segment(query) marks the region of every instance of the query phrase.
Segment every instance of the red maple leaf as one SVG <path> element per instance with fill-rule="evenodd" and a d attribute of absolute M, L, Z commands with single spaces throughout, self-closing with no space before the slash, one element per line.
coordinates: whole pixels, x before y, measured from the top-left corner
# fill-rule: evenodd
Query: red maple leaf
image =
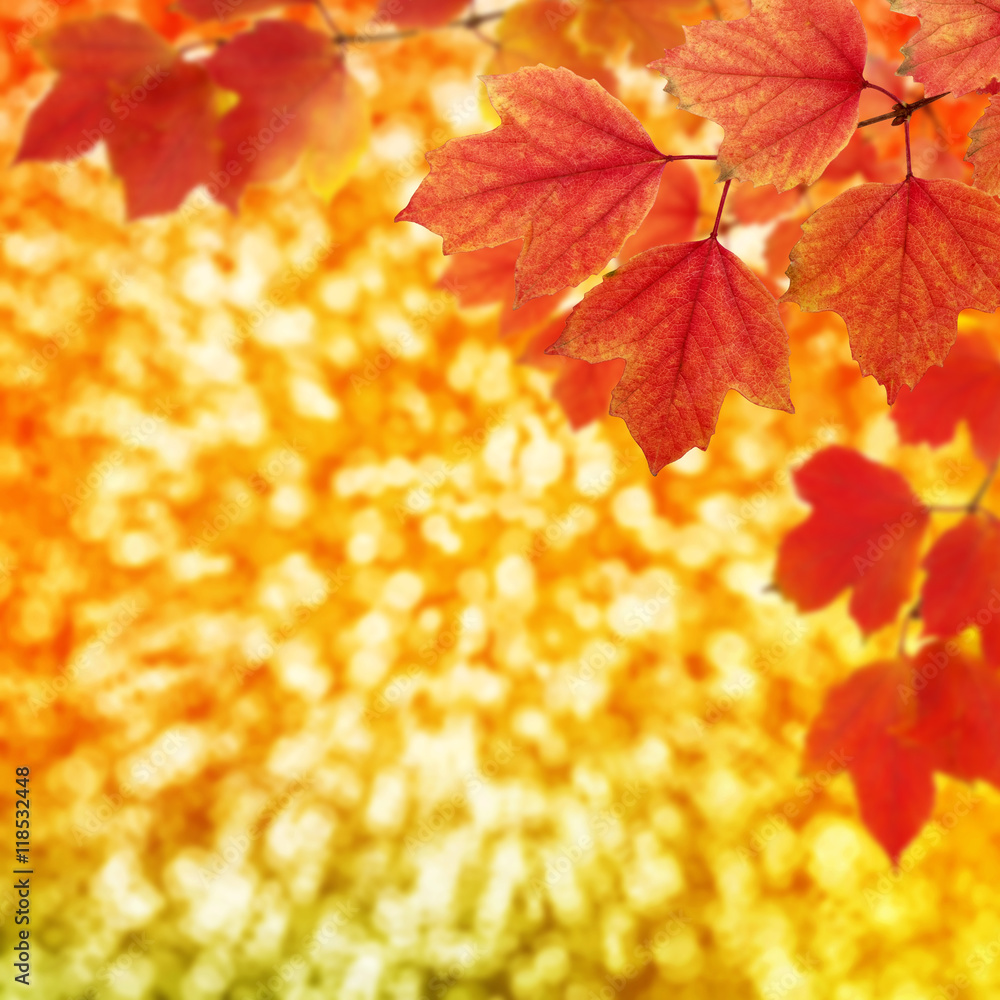
<path fill-rule="evenodd" d="M 171 47 L 147 27 L 112 15 L 68 24 L 57 29 L 42 45 L 44 57 L 61 76 L 30 117 L 16 160 L 68 160 L 87 152 L 100 140 L 106 140 L 114 170 L 124 179 L 129 219 L 175 209 L 193 187 L 207 182 L 215 159 L 213 144 L 214 120 L 207 77 L 200 67 L 182 61 Z"/>
<path fill-rule="evenodd" d="M 503 123 L 494 132 L 454 139 L 426 155 L 432 169 L 396 220 L 417 222 L 443 237 L 446 255 L 495 246 L 523 236 L 524 242 L 517 264 L 515 304 L 571 286 L 600 270 L 638 227 L 651 208 L 667 157 L 658 151 L 635 117 L 596 82 L 579 77 L 568 70 L 536 66 L 509 75 L 485 78 L 490 98 Z"/>
<path fill-rule="evenodd" d="M 1000 358 L 988 337 L 979 332 L 959 336 L 941 368 L 932 368 L 913 390 L 903 389 L 891 410 L 901 440 L 907 443 L 924 442 L 938 447 L 951 440 L 961 419 L 968 423 L 976 454 L 987 466 L 1000 456 Z"/>
<path fill-rule="evenodd" d="M 807 738 L 806 761 L 815 768 L 845 766 L 853 779 L 862 820 L 895 864 L 900 854 L 931 816 L 935 794 L 932 771 L 934 759 L 931 750 L 919 744 L 907 744 L 897 733 L 909 720 L 912 710 L 902 698 L 911 683 L 911 671 L 908 663 L 882 662 L 862 667 L 829 691 L 821 711 L 813 723 Z"/>
<path fill-rule="evenodd" d="M 916 720 L 902 731 L 901 739 L 925 746 L 933 754 L 933 768 L 967 781 L 984 779 L 1000 787 L 1000 677 L 994 669 L 962 655 L 956 645 L 937 642 L 923 647 L 914 659 L 913 678 L 900 692 L 905 701 L 913 700 L 916 706 Z"/>
<path fill-rule="evenodd" d="M 192 188 L 208 180 L 216 162 L 213 144 L 217 118 L 213 112 L 211 82 L 202 65 L 177 62 L 162 83 L 137 105 L 123 127 L 110 133 L 106 140 L 113 169 L 124 181 L 128 217 L 133 218 L 171 211 L 181 204 Z"/>
<path fill-rule="evenodd" d="M 993 0 L 891 0 L 891 9 L 900 13 L 920 18 L 920 28 L 901 49 L 906 57 L 898 72 L 900 76 L 911 75 L 932 93 L 951 91 L 958 96 L 988 86 L 997 76 L 1000 53 L 1000 6 Z"/>
<path fill-rule="evenodd" d="M 992 198 L 952 179 L 924 181 L 910 175 L 900 184 L 865 184 L 850 189 L 820 208 L 803 224 L 803 237 L 793 250 L 788 273 L 790 285 L 782 300 L 794 302 L 806 311 L 836 310 L 847 323 L 853 355 L 864 374 L 872 374 L 886 389 L 889 404 L 893 403 L 904 384 L 913 387 L 930 366 L 941 364 L 956 336 L 958 312 L 969 307 L 991 312 L 1000 306 L 1000 211 Z"/>
<path fill-rule="evenodd" d="M 219 86 L 236 92 L 241 100 L 220 120 L 218 131 L 222 146 L 219 164 L 227 179 L 218 197 L 235 212 L 246 185 L 276 179 L 290 169 L 303 153 L 321 160 L 313 165 L 318 176 L 314 187 L 329 194 L 337 185 L 344 165 L 338 161 L 338 148 L 348 155 L 354 146 L 358 105 L 357 85 L 346 74 L 341 54 L 331 38 L 295 22 L 263 20 L 219 49 L 205 64 L 210 76 Z"/>
<path fill-rule="evenodd" d="M 680 99 L 680 107 L 719 123 L 726 131 L 718 155 L 719 179 L 737 178 L 758 184 L 773 183 L 779 191 L 815 181 L 851 137 L 857 124 L 860 93 L 866 86 L 863 75 L 868 42 L 859 13 L 850 0 L 757 0 L 748 16 L 737 21 L 707 21 L 686 29 L 687 42 L 649 65 L 667 77 L 666 89 Z"/>
<path fill-rule="evenodd" d="M 940 537 L 928 553 L 924 562 L 927 573 L 921 596 L 921 611 L 927 633 L 940 636 L 956 635 L 966 628 L 976 626 L 981 632 L 984 656 L 993 663 L 1000 663 L 1000 525 L 992 515 L 981 512 L 967 517 L 958 525 Z"/>
<path fill-rule="evenodd" d="M 549 352 L 592 362 L 624 358 L 625 371 L 612 396 L 611 414 L 621 416 L 644 453 L 653 474 L 694 447 L 707 448 L 726 392 L 733 388 L 758 405 L 794 412 L 789 394 L 788 339 L 772 296 L 748 267 L 711 237 L 703 241 L 655 248 L 635 256 L 615 272 L 611 272 L 573 309 L 564 332 Z"/>
<path fill-rule="evenodd" d="M 921 542 L 930 517 L 905 480 L 898 472 L 869 460 L 852 449 L 836 446 L 818 452 L 793 474 L 798 494 L 814 508 L 808 519 L 791 531 L 780 544 L 775 574 L 776 587 L 803 610 L 815 610 L 832 602 L 844 589 L 852 588 L 849 612 L 866 634 L 894 621 L 902 603 L 907 599 L 919 559 Z"/>
<path fill-rule="evenodd" d="M 969 134 L 970 142 L 965 159 L 974 165 L 973 185 L 991 195 L 1000 195 L 1000 105 L 994 104 L 992 96 L 989 104 Z"/>

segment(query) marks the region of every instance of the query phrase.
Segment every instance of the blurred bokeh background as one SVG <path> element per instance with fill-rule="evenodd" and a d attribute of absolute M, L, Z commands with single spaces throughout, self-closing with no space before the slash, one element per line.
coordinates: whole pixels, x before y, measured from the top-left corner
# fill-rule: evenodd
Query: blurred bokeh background
<path fill-rule="evenodd" d="M 32 163 L 6 169 L 0 190 L 0 733 L 4 830 L 13 830 L 13 767 L 32 768 L 33 994 L 46 998 L 296 1000 L 582 1000 L 650 997 L 922 1000 L 995 996 L 1000 979 L 999 796 L 976 786 L 972 811 L 957 823 L 951 812 L 964 786 L 940 778 L 937 816 L 895 869 L 859 823 L 851 783 L 843 773 L 819 784 L 799 772 L 802 738 L 830 683 L 896 647 L 892 628 L 864 642 L 841 601 L 821 614 L 803 615 L 769 589 L 777 542 L 805 513 L 788 476 L 814 450 L 838 441 L 898 467 L 941 502 L 965 500 L 982 476 L 964 433 L 944 450 L 899 446 L 881 391 L 852 364 L 841 320 L 783 307 L 791 332 L 794 416 L 756 408 L 730 393 L 709 452 L 694 451 L 654 479 L 620 420 L 605 418 L 574 432 L 551 392 L 553 372 L 529 366 L 498 332 L 498 306 L 463 308 L 439 283 L 447 265 L 436 236 L 393 219 L 423 176 L 426 149 L 495 124 L 476 74 L 542 60 L 555 41 L 525 34 L 520 56 L 470 32 L 438 31 L 398 43 L 352 47 L 346 57 L 369 102 L 372 133 L 356 170 L 329 204 L 314 196 L 296 172 L 247 194 L 238 217 L 196 193 L 181 212 L 129 223 L 103 148 L 66 166 Z M 713 152 L 719 131 L 673 109 L 658 79 L 613 45 L 603 53 L 595 26 L 577 25 L 575 59 L 593 61 L 668 152 Z M 10 41 L 42 4 L 3 0 L 1 155 L 10 163 L 29 112 L 54 77 L 28 48 Z M 859 177 L 853 166 L 793 201 L 728 220 L 725 240 L 779 287 L 785 262 L 767 256 L 776 219 L 794 221 Z M 111 10 L 179 38 L 186 23 L 160 2 L 53 3 L 52 22 Z M 863 4 L 876 58 L 890 58 L 905 34 L 882 3 Z M 0 997 L 30 993 L 12 980 L 13 888 L 0 888 L 4 964 Z M 930 172 L 965 177 L 960 154 L 926 139 Z M 702 197 L 696 235 L 707 233 L 718 200 L 710 169 L 696 174 Z M 373 7 L 351 2 L 333 10 L 350 28 L 364 24 Z M 878 169 L 894 169 L 888 145 Z"/>

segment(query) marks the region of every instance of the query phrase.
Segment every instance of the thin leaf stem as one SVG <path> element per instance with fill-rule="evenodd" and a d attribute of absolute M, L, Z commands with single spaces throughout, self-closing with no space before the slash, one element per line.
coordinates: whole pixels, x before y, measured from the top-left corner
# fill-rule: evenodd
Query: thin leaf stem
<path fill-rule="evenodd" d="M 981 513 L 997 521 L 997 514 L 981 506 L 983 500 L 1000 469 L 1000 456 L 991 463 L 986 475 L 974 494 L 966 504 L 946 504 L 926 505 L 924 509 L 931 512 L 976 514 Z M 913 620 L 919 619 L 921 615 L 921 602 L 919 598 L 908 611 L 902 623 L 898 642 L 897 653 L 900 659 L 906 659 L 907 655 L 905 647 L 909 623 Z"/>
<path fill-rule="evenodd" d="M 679 160 L 708 160 L 713 161 L 717 160 L 717 155 L 689 155 L 682 154 L 678 155 L 668 155 L 664 158 L 667 163 Z"/>
<path fill-rule="evenodd" d="M 908 179 L 912 175 L 911 151 L 909 125 L 909 117 L 904 122 L 905 146 L 907 171 L 906 175 Z"/>
<path fill-rule="evenodd" d="M 866 88 L 873 89 L 891 98 L 893 101 L 898 103 L 900 99 L 895 95 L 886 89 L 865 79 L 864 83 Z"/>
<path fill-rule="evenodd" d="M 727 180 L 724 186 L 716 216 L 714 226 L 710 236 L 711 239 L 716 239 L 728 191 L 732 182 L 731 180 Z"/>

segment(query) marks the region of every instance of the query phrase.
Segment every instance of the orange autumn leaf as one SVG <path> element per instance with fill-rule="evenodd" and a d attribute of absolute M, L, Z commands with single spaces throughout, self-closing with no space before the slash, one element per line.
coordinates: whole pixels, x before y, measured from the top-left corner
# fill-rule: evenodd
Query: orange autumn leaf
<path fill-rule="evenodd" d="M 833 181 L 846 181 L 859 174 L 867 181 L 886 182 L 898 177 L 899 170 L 895 162 L 888 163 L 881 159 L 876 143 L 865 134 L 868 130 L 858 129 L 845 147 L 831 162 L 822 174 L 822 179 Z"/>
<path fill-rule="evenodd" d="M 923 647 L 915 658 L 912 686 L 903 688 L 901 694 L 906 701 L 914 700 L 917 719 L 900 734 L 906 742 L 923 744 L 932 753 L 934 768 L 966 781 L 987 780 L 1000 787 L 1000 676 L 995 669 L 965 656 L 951 644 L 936 642 Z"/>
<path fill-rule="evenodd" d="M 216 85 L 238 93 L 240 100 L 220 121 L 218 131 L 222 146 L 220 161 L 225 182 L 218 197 L 235 212 L 246 185 L 277 179 L 305 153 L 307 181 L 321 197 L 329 197 L 346 176 L 363 143 L 366 127 L 358 85 L 346 75 L 342 57 L 330 37 L 292 21 L 259 21 L 252 31 L 238 35 L 209 58 L 205 66 Z"/>
<path fill-rule="evenodd" d="M 970 626 L 980 628 L 984 655 L 993 663 L 1000 663 L 1000 526 L 993 516 L 980 513 L 969 515 L 958 525 L 940 537 L 927 555 L 924 562 L 927 573 L 921 596 L 921 610 L 926 633 L 938 636 L 954 636 Z"/>
<path fill-rule="evenodd" d="M 214 139 L 215 119 L 210 100 L 210 83 L 202 67 L 182 61 L 170 45 L 144 25 L 112 16 L 70 23 L 56 30 L 43 44 L 42 51 L 50 65 L 62 75 L 31 116 L 15 161 L 33 160 L 68 160 L 87 152 L 100 140 L 106 140 L 113 168 L 125 183 L 128 218 L 135 218 L 176 209 L 191 189 L 207 181 L 215 162 Z"/>
<path fill-rule="evenodd" d="M 529 0 L 509 7 L 497 26 L 496 35 L 497 48 L 487 72 L 492 75 L 510 74 L 521 68 L 532 67 L 540 63 L 548 66 L 565 68 L 585 78 L 595 80 L 613 95 L 617 91 L 616 75 L 606 67 L 603 53 L 583 52 L 572 36 L 580 6 L 569 0 Z"/>
<path fill-rule="evenodd" d="M 814 508 L 807 520 L 792 530 L 782 541 L 776 562 L 775 581 L 778 590 L 805 612 L 829 605 L 844 589 L 853 589 L 848 611 L 866 634 L 892 622 L 909 594 L 920 556 L 920 545 L 930 517 L 899 472 L 871 461 L 852 449 L 836 446 L 818 452 L 793 474 L 797 494 Z"/>
<path fill-rule="evenodd" d="M 61 75 L 29 118 L 15 162 L 27 160 L 67 160 L 84 154 L 107 134 L 101 123 L 113 128 L 129 110 L 119 96 L 128 93 L 136 79 L 148 73 L 150 67 L 170 65 L 174 55 L 165 41 L 141 24 L 110 15 L 92 20 L 73 22 L 59 28 L 39 45 L 43 58 Z"/>
<path fill-rule="evenodd" d="M 836 310 L 847 323 L 853 356 L 865 375 L 872 374 L 886 389 L 889 404 L 893 403 L 903 385 L 913 387 L 930 366 L 941 364 L 956 336 L 958 313 L 969 307 L 991 312 L 1000 306 L 1000 211 L 992 198 L 952 179 L 924 181 L 912 176 L 897 184 L 865 184 L 848 190 L 815 212 L 803 225 L 803 236 L 792 252 L 788 274 L 790 285 L 782 300 L 794 302 L 806 311 Z"/>
<path fill-rule="evenodd" d="M 958 422 L 967 421 L 976 455 L 988 465 L 1000 455 L 1000 358 L 990 340 L 981 333 L 959 336 L 941 368 L 931 369 L 913 390 L 903 389 L 891 411 L 901 439 L 905 443 L 925 442 L 935 446 L 943 445 L 954 436 Z"/>
<path fill-rule="evenodd" d="M 520 241 L 514 241 L 500 246 L 454 255 L 437 286 L 454 294 L 463 307 L 472 307 L 501 302 L 500 333 L 506 335 L 526 331 L 545 321 L 557 307 L 561 295 L 545 296 L 530 300 L 514 310 L 514 269 L 521 247 Z"/>
<path fill-rule="evenodd" d="M 995 105 L 992 96 L 989 104 L 969 134 L 970 141 L 965 159 L 974 165 L 973 185 L 991 195 L 1000 195 L 1000 105 Z"/>
<path fill-rule="evenodd" d="M 655 59 L 663 56 L 665 50 L 683 43 L 684 35 L 679 19 L 680 15 L 691 13 L 695 0 L 586 0 L 580 10 L 580 34 L 590 48 L 603 53 L 613 46 L 626 51 L 633 62 L 644 65 Z"/>
<path fill-rule="evenodd" d="M 676 162 L 669 165 L 652 208 L 638 231 L 628 239 L 619 254 L 620 258 L 627 259 L 644 250 L 666 244 L 685 242 L 694 234 L 699 216 L 699 203 L 700 195 L 697 178 L 691 169 L 684 162 Z"/>
<path fill-rule="evenodd" d="M 391 22 L 401 29 L 437 27 L 446 24 L 458 16 L 469 4 L 469 0 L 381 0 L 375 16 L 378 22 Z"/>
<path fill-rule="evenodd" d="M 950 91 L 959 96 L 990 85 L 1000 69 L 1000 5 L 994 0 L 891 0 L 891 10 L 920 19 L 920 28 L 902 48 L 905 59 L 898 71 L 900 76 L 910 75 L 925 86 L 930 94 Z"/>
<path fill-rule="evenodd" d="M 591 364 L 566 358 L 567 366 L 559 375 L 552 387 L 552 398 L 561 405 L 572 428 L 578 430 L 592 422 L 609 416 L 611 396 L 614 388 L 621 378 L 625 363 L 618 359 Z"/>
<path fill-rule="evenodd" d="M 784 277 L 787 268 L 791 250 L 801 237 L 801 220 L 794 218 L 782 220 L 776 225 L 767 239 L 765 250 L 765 259 L 768 277 L 773 281 Z"/>
<path fill-rule="evenodd" d="M 207 184 L 216 161 L 214 146 L 216 119 L 211 100 L 211 82 L 203 66 L 177 61 L 163 81 L 134 109 L 123 127 L 112 131 L 106 138 L 112 168 L 124 181 L 128 218 L 134 218 L 171 211 L 183 202 L 187 194 L 199 184 Z"/>
<path fill-rule="evenodd" d="M 846 766 L 856 789 L 861 819 L 895 864 L 905 847 L 931 817 L 935 795 L 932 771 L 934 760 L 931 750 L 921 745 L 908 743 L 897 734 L 906 723 L 913 709 L 905 703 L 903 695 L 910 683 L 911 672 L 907 663 L 881 662 L 862 667 L 829 691 L 821 711 L 812 724 L 806 741 L 806 760 L 812 767 L 832 769 Z"/>
<path fill-rule="evenodd" d="M 734 218 L 742 224 L 764 223 L 778 218 L 794 210 L 802 198 L 802 191 L 796 187 L 780 193 L 771 185 L 754 186 L 748 183 L 737 185 L 733 190 L 728 204 Z"/>
<path fill-rule="evenodd" d="M 419 223 L 444 238 L 443 252 L 450 254 L 490 247 L 523 237 L 524 243 L 517 262 L 515 305 L 575 285 L 600 270 L 638 228 L 652 206 L 666 159 L 631 113 L 594 81 L 586 80 L 567 70 L 537 66 L 504 76 L 485 78 L 488 93 L 503 123 L 492 132 L 452 140 L 426 155 L 432 169 L 397 219 Z"/>
<path fill-rule="evenodd" d="M 593 362 L 625 358 L 625 371 L 612 396 L 611 415 L 621 416 L 646 456 L 652 475 L 694 447 L 707 448 L 726 392 L 733 388 L 758 405 L 794 412 L 789 395 L 788 338 L 772 296 L 745 264 L 712 237 L 698 242 L 659 247 L 638 254 L 592 289 L 571 313 L 564 332 L 549 352 Z"/>
<path fill-rule="evenodd" d="M 543 369 L 555 370 L 559 373 L 551 389 L 552 398 L 561 405 L 572 428 L 577 430 L 596 420 L 608 415 L 613 388 L 621 378 L 624 362 L 618 359 L 592 364 L 569 357 L 546 354 L 546 350 L 557 340 L 565 325 L 566 317 L 560 316 L 534 338 L 520 359 L 524 363 Z"/>
<path fill-rule="evenodd" d="M 844 148 L 856 128 L 866 52 L 866 37 L 859 14 L 850 0 L 816 0 L 805 5 L 797 0 L 758 0 L 747 17 L 736 21 L 707 21 L 686 29 L 687 42 L 649 65 L 667 77 L 666 90 L 680 98 L 680 107 L 721 124 L 726 133 L 718 154 L 719 179 L 751 180 L 754 184 L 773 183 L 779 191 L 815 181 L 835 156 Z"/>

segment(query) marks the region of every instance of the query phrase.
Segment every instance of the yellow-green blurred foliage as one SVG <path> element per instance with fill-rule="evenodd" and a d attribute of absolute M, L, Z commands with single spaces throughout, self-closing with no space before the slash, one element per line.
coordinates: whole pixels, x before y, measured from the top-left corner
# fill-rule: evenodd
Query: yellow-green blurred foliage
<path fill-rule="evenodd" d="M 295 175 L 250 194 L 238 219 L 197 194 L 175 215 L 124 225 L 121 188 L 97 153 L 62 170 L 36 163 L 7 170 L 0 194 L 0 600 L 4 829 L 9 830 L 14 765 L 33 768 L 33 991 L 41 997 L 528 1000 L 650 997 L 875 1000 L 997 995 L 1000 918 L 995 900 L 1000 798 L 978 786 L 972 811 L 955 822 L 960 784 L 941 780 L 937 816 L 896 872 L 860 824 L 848 777 L 812 784 L 798 772 L 803 735 L 831 682 L 896 646 L 892 628 L 863 643 L 841 600 L 823 614 L 803 615 L 767 589 L 779 538 L 804 515 L 787 475 L 807 454 L 836 440 L 896 465 L 944 502 L 967 498 L 982 475 L 964 436 L 944 451 L 899 447 L 881 392 L 852 365 L 841 321 L 789 311 L 796 416 L 758 409 L 730 394 L 708 454 L 695 451 L 654 479 L 620 421 L 607 419 L 574 435 L 548 393 L 551 375 L 517 364 L 489 309 L 464 312 L 435 284 L 445 265 L 437 237 L 391 220 L 423 176 L 422 153 L 442 138 L 492 126 L 476 77 L 491 53 L 479 40 L 448 31 L 406 45 L 348 55 L 373 107 L 373 137 L 357 174 L 327 207 Z M 672 135 L 670 103 L 650 73 L 623 72 L 623 97 L 659 141 Z M 48 73 L 9 82 L 0 121 L 6 163 Z M 11 981 L 12 889 L 0 889 L 5 961 L 0 996 L 28 995 Z M 686 152 L 710 148 L 718 133 L 685 125 Z M 762 242 L 753 229 L 732 232 L 752 261 Z M 715 213 L 709 171 L 703 212 Z"/>

